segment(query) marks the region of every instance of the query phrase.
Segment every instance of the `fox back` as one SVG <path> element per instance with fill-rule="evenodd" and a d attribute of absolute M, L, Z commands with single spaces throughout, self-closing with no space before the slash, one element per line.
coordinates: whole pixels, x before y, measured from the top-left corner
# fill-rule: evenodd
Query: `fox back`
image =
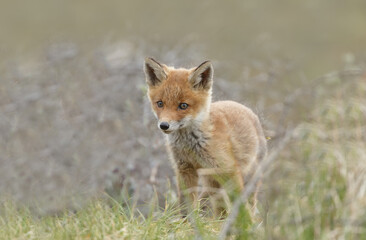
<path fill-rule="evenodd" d="M 176 69 L 162 64 L 151 58 L 145 58 L 145 67 L 146 81 L 148 85 L 148 94 L 154 114 L 158 121 L 158 126 L 167 136 L 167 148 L 177 176 L 179 194 L 182 201 L 185 190 L 189 191 L 190 199 L 195 203 L 203 196 L 209 196 L 215 194 L 209 191 L 201 194 L 195 190 L 199 184 L 208 189 L 221 188 L 230 189 L 237 192 L 242 190 L 259 162 L 265 157 L 267 149 L 266 142 L 261 125 L 256 115 L 248 107 L 232 101 L 220 101 L 211 103 L 213 76 L 213 66 L 208 60 L 197 67 L 189 69 Z M 214 210 L 219 214 L 222 209 L 217 203 Z"/>

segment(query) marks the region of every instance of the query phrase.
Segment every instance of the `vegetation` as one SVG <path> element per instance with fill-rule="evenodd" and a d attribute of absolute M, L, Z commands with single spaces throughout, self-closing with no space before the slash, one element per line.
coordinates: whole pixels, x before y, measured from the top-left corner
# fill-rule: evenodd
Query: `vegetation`
<path fill-rule="evenodd" d="M 67 211 L 57 216 L 52 216 L 36 218 L 26 209 L 16 209 L 15 206 L 8 202 L 2 204 L 3 215 L 0 225 L 0 239 L 105 239 L 191 239 L 195 234 L 194 229 L 190 223 L 186 222 L 178 216 L 176 209 L 170 208 L 160 210 L 153 213 L 146 217 L 141 214 L 132 215 L 133 209 L 125 208 L 122 205 L 115 202 L 112 204 L 105 201 L 96 200 L 82 210 L 74 213 Z M 218 221 L 211 221 L 207 224 L 200 223 L 202 233 L 207 237 L 213 238 L 219 229 Z"/>
<path fill-rule="evenodd" d="M 366 239 L 366 30 L 366 1 L 257 1 L 165 1 L 151 1 L 21 1 L 2 1 L 0 13 L 0 239 L 219 239 L 230 233 L 230 239 Z M 205 60 L 212 60 L 214 68 L 213 100 L 233 100 L 249 106 L 260 116 L 268 137 L 269 153 L 266 164 L 262 164 L 264 174 L 258 214 L 252 222 L 248 220 L 246 207 L 232 202 L 232 214 L 221 221 L 192 209 L 186 220 L 181 219 L 176 203 L 175 178 L 164 147 L 164 138 L 158 129 L 147 99 L 142 63 L 146 56 L 151 56 L 169 65 L 193 67 Z"/>
<path fill-rule="evenodd" d="M 267 222 L 267 232 L 269 236 L 282 239 L 364 239 L 366 235 L 365 207 L 366 201 L 366 128 L 366 101 L 365 97 L 366 89 L 366 77 L 354 77 L 346 80 L 337 75 L 328 77 L 331 84 L 326 87 L 331 89 L 327 95 L 320 99 L 313 105 L 313 109 L 309 114 L 309 121 L 300 123 L 294 132 L 295 141 L 289 145 L 289 149 L 283 152 L 274 171 L 270 175 L 267 179 L 276 179 L 279 181 L 271 184 L 280 191 L 269 198 L 269 208 Z"/>
<path fill-rule="evenodd" d="M 346 70 L 317 79 L 317 88 L 309 91 L 304 87 L 293 101 L 296 108 L 296 103 L 304 95 L 315 92 L 306 120 L 298 122 L 286 133 L 291 135 L 291 139 L 282 150 L 277 148 L 283 137 L 270 139 L 272 153 L 277 151 L 277 156 L 266 168 L 262 198 L 258 219 L 248 226 L 244 212 L 238 213 L 242 220 L 234 223 L 231 230 L 232 238 L 245 239 L 366 239 L 366 102 L 366 79 L 359 67 L 355 70 Z M 92 200 L 88 205 L 77 211 L 66 210 L 58 215 L 36 216 L 26 207 L 20 207 L 10 200 L 1 202 L 0 238 L 5 239 L 190 239 L 194 238 L 205 239 L 217 239 L 225 220 L 216 220 L 192 211 L 186 220 L 180 217 L 179 209 L 172 204 L 173 200 L 166 197 L 164 207 L 160 208 L 156 198 L 146 203 L 150 213 L 142 214 L 133 201 L 121 201 L 110 198 Z M 327 89 L 325 95 L 322 89 Z"/>

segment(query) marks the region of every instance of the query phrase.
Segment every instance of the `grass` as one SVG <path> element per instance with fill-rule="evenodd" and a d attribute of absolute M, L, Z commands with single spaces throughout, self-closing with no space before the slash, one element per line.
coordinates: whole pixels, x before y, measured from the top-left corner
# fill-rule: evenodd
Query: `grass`
<path fill-rule="evenodd" d="M 366 193 L 366 138 L 365 126 L 366 112 L 366 102 L 364 97 L 366 84 L 365 78 L 358 78 L 353 81 L 340 85 L 325 99 L 321 99 L 316 103 L 310 116 L 310 121 L 301 123 L 295 132 L 297 141 L 291 145 L 278 166 L 283 169 L 281 176 L 278 172 L 273 172 L 272 177 L 277 179 L 276 174 L 283 177 L 278 182 L 272 184 L 282 184 L 281 192 L 274 197 L 275 201 L 271 203 L 268 220 L 269 236 L 282 239 L 366 239 Z"/>
<path fill-rule="evenodd" d="M 125 207 L 116 201 L 98 200 L 92 201 L 88 206 L 77 212 L 66 211 L 58 216 L 34 217 L 27 208 L 18 208 L 9 201 L 2 203 L 1 208 L 3 212 L 0 222 L 0 239 L 192 239 L 196 234 L 196 229 L 190 222 L 185 220 L 179 216 L 178 209 L 169 207 L 152 212 L 147 216 L 136 213 L 136 209 Z M 219 230 L 220 221 L 216 220 L 212 220 L 206 222 L 201 218 L 196 218 L 200 234 L 206 239 L 213 239 Z"/>

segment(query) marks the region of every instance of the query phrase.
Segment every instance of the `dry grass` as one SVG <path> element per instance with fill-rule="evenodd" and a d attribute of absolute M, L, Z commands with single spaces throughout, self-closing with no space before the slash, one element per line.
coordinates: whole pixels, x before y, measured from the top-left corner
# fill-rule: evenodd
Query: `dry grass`
<path fill-rule="evenodd" d="M 277 161 L 267 178 L 271 182 L 268 186 L 270 194 L 267 200 L 269 205 L 266 230 L 269 238 L 290 239 L 358 239 L 365 238 L 366 231 L 364 218 L 366 214 L 365 208 L 366 200 L 365 190 L 366 186 L 366 138 L 365 123 L 366 115 L 366 102 L 364 97 L 366 84 L 365 77 L 353 77 L 344 82 L 338 74 L 330 77 L 333 87 L 325 96 L 316 101 L 311 112 L 309 112 L 309 121 L 303 121 L 295 131 L 296 139 Z"/>

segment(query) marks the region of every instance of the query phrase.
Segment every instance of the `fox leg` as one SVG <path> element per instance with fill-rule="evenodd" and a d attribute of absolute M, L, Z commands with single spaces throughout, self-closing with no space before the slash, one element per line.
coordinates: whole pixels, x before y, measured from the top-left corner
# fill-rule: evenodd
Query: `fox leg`
<path fill-rule="evenodd" d="M 234 171 L 234 183 L 236 188 L 235 191 L 241 192 L 244 188 L 244 180 L 243 175 L 240 168 L 239 167 L 235 170 Z"/>
<path fill-rule="evenodd" d="M 200 195 L 200 199 L 206 202 L 208 200 L 210 202 L 214 216 L 218 217 L 222 217 L 226 215 L 227 213 L 228 202 L 230 201 L 225 191 L 224 192 L 221 185 L 214 177 L 205 175 L 207 176 L 200 176 L 200 180 L 202 179 L 203 192 L 201 196 Z M 202 206 L 207 208 L 207 203 Z"/>
<path fill-rule="evenodd" d="M 251 176 L 246 176 L 238 166 L 237 170 L 234 170 L 234 173 L 232 181 L 234 181 L 235 190 L 234 188 L 233 190 L 234 196 L 239 197 L 242 193 L 243 190 L 244 192 L 246 187 L 247 181 L 251 181 Z M 255 186 L 254 190 L 251 195 L 248 199 L 246 204 L 246 208 L 249 214 L 251 219 L 254 220 L 258 212 L 257 205 L 257 197 L 261 183 L 262 182 L 257 182 Z"/>
<path fill-rule="evenodd" d="M 192 168 L 193 169 L 184 169 L 184 171 L 178 169 L 177 173 L 178 192 L 179 202 L 182 206 L 183 205 L 188 202 L 194 205 L 195 207 L 197 204 L 197 197 L 198 199 L 197 192 L 198 178 L 196 170 Z"/>
<path fill-rule="evenodd" d="M 262 184 L 262 182 L 260 181 L 258 181 L 255 188 L 254 192 L 252 196 L 249 200 L 251 211 L 252 218 L 256 216 L 258 213 L 257 205 L 258 201 L 258 196 L 260 188 Z"/>

